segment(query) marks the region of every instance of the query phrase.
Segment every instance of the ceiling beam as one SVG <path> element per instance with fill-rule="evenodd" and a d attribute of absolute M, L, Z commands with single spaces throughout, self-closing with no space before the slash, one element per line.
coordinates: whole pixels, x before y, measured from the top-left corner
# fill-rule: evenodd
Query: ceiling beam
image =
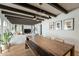
<path fill-rule="evenodd" d="M 14 4 L 27 8 L 34 10 L 38 12 L 40 12 L 46 14 L 50 16 L 52 16 L 56 17 L 56 15 L 45 10 L 38 8 L 27 3 L 14 3 Z"/>
<path fill-rule="evenodd" d="M 13 24 L 22 24 L 29 25 L 33 25 L 39 23 L 41 23 L 41 21 L 31 21 L 28 19 L 21 19 L 8 17 L 6 18 Z"/>
<path fill-rule="evenodd" d="M 11 17 L 23 19 L 29 19 L 35 21 L 33 20 L 34 18 L 22 17 L 13 15 L 7 14 L 5 14 L 6 17 L 8 17 L 6 16 Z M 36 18 L 36 21 L 44 21 L 44 19 L 42 19 Z"/>
<path fill-rule="evenodd" d="M 11 7 L 5 5 L 1 5 L 0 3 L 0 8 L 3 9 L 12 11 L 21 13 L 30 15 L 35 16 L 41 17 L 46 19 L 50 19 L 48 17 L 37 14 L 29 12 L 22 10 Z"/>
<path fill-rule="evenodd" d="M 22 18 L 29 19 L 33 19 L 34 17 L 27 16 L 18 14 L 13 13 L 5 11 L 3 11 L 1 12 L 7 16 L 17 17 Z M 36 18 L 37 20 L 42 21 L 45 19 Z"/>
<path fill-rule="evenodd" d="M 29 19 L 27 18 L 22 18 L 13 16 L 7 15 L 6 15 L 4 16 L 8 18 L 12 18 L 15 19 L 13 18 L 18 19 Z M 31 20 L 30 18 L 29 20 Z"/>
<path fill-rule="evenodd" d="M 13 16 L 7 15 L 5 15 L 5 17 L 15 19 L 28 19 L 30 21 L 42 21 L 38 19 L 34 20 L 30 18 L 31 19 L 27 18 L 22 18 Z"/>
<path fill-rule="evenodd" d="M 2 11 L 1 10 L 2 14 L 7 14 L 16 16 L 25 17 L 29 18 L 33 18 L 33 17 L 28 16 L 15 13 L 6 11 Z"/>
<path fill-rule="evenodd" d="M 29 25 L 34 25 L 42 22 L 34 22 L 34 23 L 29 21 L 27 22 L 20 22 L 22 21 L 18 22 L 15 20 L 17 19 L 7 19 L 13 24 L 18 24 Z"/>
<path fill-rule="evenodd" d="M 15 19 L 19 21 L 20 20 L 26 21 L 37 22 L 41 22 L 39 21 L 29 19 L 25 19 L 13 17 L 5 16 L 9 19 Z"/>
<path fill-rule="evenodd" d="M 68 13 L 68 11 L 58 4 L 56 3 L 48 3 L 49 5 L 55 8 L 64 13 Z"/>

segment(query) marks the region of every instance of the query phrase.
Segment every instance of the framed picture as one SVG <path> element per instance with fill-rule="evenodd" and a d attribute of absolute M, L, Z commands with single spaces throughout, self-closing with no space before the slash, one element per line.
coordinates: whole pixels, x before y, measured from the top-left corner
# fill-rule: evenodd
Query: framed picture
<path fill-rule="evenodd" d="M 62 28 L 62 21 L 56 21 L 55 24 L 55 29 L 57 30 L 61 30 Z"/>
<path fill-rule="evenodd" d="M 50 22 L 49 24 L 49 28 L 50 30 L 54 30 L 54 22 Z"/>
<path fill-rule="evenodd" d="M 64 20 L 63 24 L 64 26 L 63 25 L 64 29 L 65 30 L 74 30 L 74 18 L 72 18 L 70 19 Z"/>

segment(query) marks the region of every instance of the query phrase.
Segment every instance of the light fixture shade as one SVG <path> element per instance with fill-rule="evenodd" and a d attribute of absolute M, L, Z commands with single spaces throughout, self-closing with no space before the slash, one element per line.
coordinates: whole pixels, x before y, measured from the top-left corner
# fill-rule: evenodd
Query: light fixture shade
<path fill-rule="evenodd" d="M 36 20 L 37 18 L 38 17 L 34 16 L 33 20 Z"/>
<path fill-rule="evenodd" d="M 39 5 L 42 5 L 44 3 L 39 3 Z"/>

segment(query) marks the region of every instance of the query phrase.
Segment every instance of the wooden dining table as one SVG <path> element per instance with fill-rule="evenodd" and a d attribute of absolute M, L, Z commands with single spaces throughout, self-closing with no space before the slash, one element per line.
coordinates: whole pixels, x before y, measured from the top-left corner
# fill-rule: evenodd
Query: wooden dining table
<path fill-rule="evenodd" d="M 70 52 L 70 56 L 74 56 L 74 45 L 69 44 L 61 42 L 54 40 L 45 39 L 44 37 L 44 39 L 40 38 L 38 39 L 32 40 L 28 40 L 31 41 L 41 48 L 45 51 L 49 52 L 50 53 L 55 56 L 64 56 L 69 52 Z"/>

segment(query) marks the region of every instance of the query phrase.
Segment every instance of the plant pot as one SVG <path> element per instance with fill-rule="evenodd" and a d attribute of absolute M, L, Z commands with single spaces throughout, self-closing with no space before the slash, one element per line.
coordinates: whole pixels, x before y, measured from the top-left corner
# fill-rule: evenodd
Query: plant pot
<path fill-rule="evenodd" d="M 1 44 L 2 51 L 3 50 L 9 49 L 8 48 L 8 44 Z"/>

